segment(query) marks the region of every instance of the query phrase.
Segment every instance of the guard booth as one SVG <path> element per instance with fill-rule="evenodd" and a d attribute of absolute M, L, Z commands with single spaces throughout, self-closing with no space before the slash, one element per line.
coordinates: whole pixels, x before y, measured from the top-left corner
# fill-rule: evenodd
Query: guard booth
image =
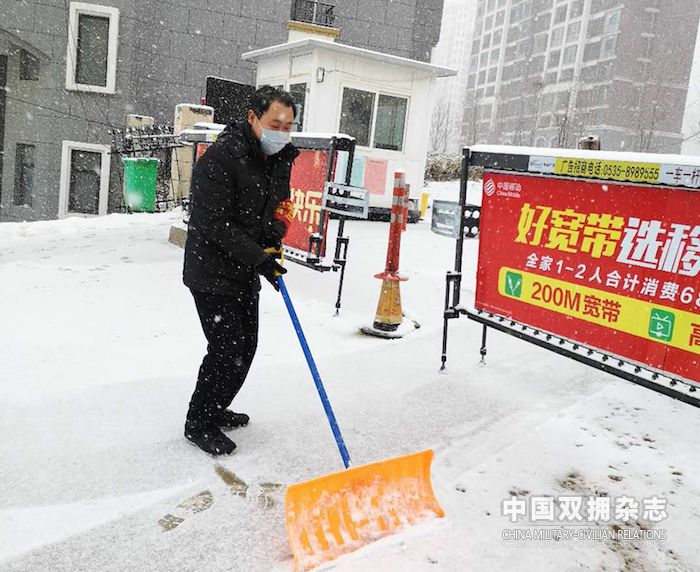
<path fill-rule="evenodd" d="M 334 41 L 332 35 L 290 30 L 290 42 L 242 54 L 242 59 L 257 63 L 257 86 L 268 84 L 286 89 L 293 95 L 301 110 L 298 129 L 307 133 L 345 133 L 357 141 L 351 169 L 350 183 L 369 190 L 370 216 L 389 217 L 392 199 L 393 173 L 403 170 L 411 190 L 410 220 L 417 221 L 420 214 L 420 197 L 424 184 L 424 172 L 429 142 L 430 121 L 435 99 L 437 78 L 457 75 L 454 70 L 418 61 L 345 45 Z M 345 167 L 341 164 L 337 175 L 342 179 Z"/>
<path fill-rule="evenodd" d="M 290 181 L 290 197 L 294 205 L 294 216 L 284 240 L 283 248 L 286 259 L 319 272 L 339 272 L 338 293 L 336 303 L 336 314 L 340 311 L 345 269 L 350 238 L 344 235 L 345 223 L 348 218 L 367 219 L 369 210 L 369 192 L 365 189 L 351 184 L 352 172 L 348 167 L 354 163 L 355 140 L 345 135 L 323 135 L 296 132 L 292 134 L 292 144 L 301 152 L 293 164 Z M 193 163 L 202 156 L 226 126 L 214 123 L 199 123 L 192 129 L 183 130 L 180 135 L 181 141 L 192 146 Z M 329 240 L 329 224 L 331 216 L 338 217 L 337 232 L 333 241 Z M 328 245 L 334 241 L 334 254 L 328 255 Z"/>
<path fill-rule="evenodd" d="M 449 323 L 463 315 L 482 325 L 481 361 L 487 356 L 487 329 L 495 329 L 593 367 L 696 406 L 700 406 L 700 184 L 700 161 L 697 157 L 576 150 L 485 146 L 464 148 L 454 269 L 446 274 L 442 366 L 446 367 Z M 469 170 L 475 167 L 484 168 L 475 300 L 462 300 L 462 259 L 469 213 L 466 197 Z"/>

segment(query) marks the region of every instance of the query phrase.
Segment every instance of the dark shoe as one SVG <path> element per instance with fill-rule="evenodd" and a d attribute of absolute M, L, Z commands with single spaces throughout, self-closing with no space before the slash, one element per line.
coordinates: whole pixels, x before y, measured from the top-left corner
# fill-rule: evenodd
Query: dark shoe
<path fill-rule="evenodd" d="M 185 436 L 190 442 L 199 447 L 203 451 L 212 455 L 230 455 L 235 451 L 236 447 L 235 443 L 228 438 L 218 427 L 214 427 L 202 429 L 186 425 L 185 430 Z"/>
<path fill-rule="evenodd" d="M 236 413 L 230 410 L 226 409 L 218 416 L 217 424 L 221 429 L 228 430 L 246 426 L 249 422 L 249 416 L 242 413 Z"/>

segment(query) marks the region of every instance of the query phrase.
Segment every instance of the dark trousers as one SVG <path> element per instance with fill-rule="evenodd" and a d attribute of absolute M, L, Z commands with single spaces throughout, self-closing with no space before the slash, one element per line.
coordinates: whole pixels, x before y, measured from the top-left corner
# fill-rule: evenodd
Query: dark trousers
<path fill-rule="evenodd" d="M 252 287 L 232 295 L 227 295 L 192 291 L 204 334 L 208 342 L 207 352 L 200 367 L 197 384 L 191 399 L 187 416 L 187 422 L 189 426 L 204 428 L 215 424 L 217 415 L 229 406 L 245 381 L 257 347 L 258 323 L 258 302 L 259 298 L 257 290 Z"/>

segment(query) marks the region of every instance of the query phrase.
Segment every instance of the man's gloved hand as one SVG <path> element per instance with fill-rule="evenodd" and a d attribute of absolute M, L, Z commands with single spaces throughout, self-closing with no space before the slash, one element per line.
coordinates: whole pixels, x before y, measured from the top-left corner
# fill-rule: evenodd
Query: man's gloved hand
<path fill-rule="evenodd" d="M 266 255 L 265 259 L 257 267 L 258 273 L 270 282 L 277 292 L 280 289 L 276 279 L 277 277 L 286 273 L 287 271 L 282 265 L 278 263 L 276 259 L 283 258 L 281 250 L 269 248 L 265 249 Z"/>

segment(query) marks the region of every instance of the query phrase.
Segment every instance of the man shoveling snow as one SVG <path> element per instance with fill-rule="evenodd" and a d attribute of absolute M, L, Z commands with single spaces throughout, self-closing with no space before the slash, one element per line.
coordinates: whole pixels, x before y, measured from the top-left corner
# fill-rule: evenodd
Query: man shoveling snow
<path fill-rule="evenodd" d="M 290 142 L 290 132 L 298 111 L 290 94 L 269 86 L 263 86 L 252 95 L 246 120 L 238 124 L 230 124 L 194 166 L 191 184 L 192 208 L 185 251 L 183 282 L 191 290 L 208 345 L 198 376 L 197 384 L 191 399 L 185 425 L 185 437 L 206 452 L 216 455 L 233 453 L 237 445 L 221 431 L 245 425 L 250 421 L 247 415 L 227 409 L 244 383 L 256 351 L 258 330 L 259 275 L 264 276 L 277 290 L 276 275 L 286 273 L 270 249 L 279 250 L 293 212 L 289 188 L 291 166 L 299 153 Z"/>

